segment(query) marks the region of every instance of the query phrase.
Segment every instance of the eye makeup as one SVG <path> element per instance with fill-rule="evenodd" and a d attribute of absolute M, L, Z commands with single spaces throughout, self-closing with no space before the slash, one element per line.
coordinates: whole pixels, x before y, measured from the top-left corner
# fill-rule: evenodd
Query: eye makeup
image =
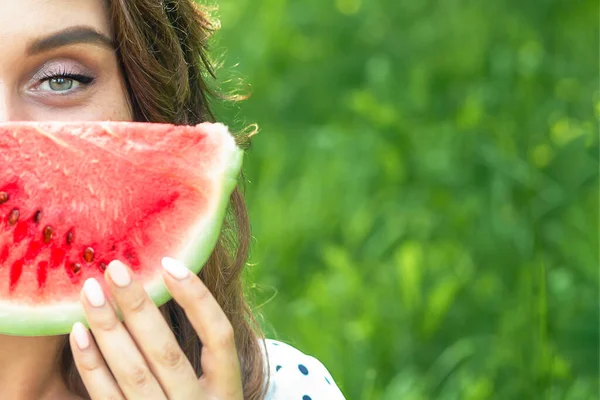
<path fill-rule="evenodd" d="M 80 63 L 69 60 L 54 60 L 46 63 L 32 76 L 30 86 L 32 90 L 38 90 L 42 83 L 46 81 L 59 79 L 76 81 L 79 84 L 77 88 L 78 90 L 83 89 L 94 82 L 96 78 L 88 68 L 82 66 Z"/>

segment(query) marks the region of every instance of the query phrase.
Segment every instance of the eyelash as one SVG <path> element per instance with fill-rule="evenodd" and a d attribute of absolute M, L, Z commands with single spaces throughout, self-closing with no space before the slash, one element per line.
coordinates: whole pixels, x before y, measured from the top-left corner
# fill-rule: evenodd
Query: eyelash
<path fill-rule="evenodd" d="M 39 84 L 52 79 L 61 78 L 71 79 L 79 82 L 84 85 L 88 85 L 95 81 L 93 77 L 81 74 L 69 72 L 65 70 L 61 70 L 56 73 L 45 73 L 39 80 Z"/>

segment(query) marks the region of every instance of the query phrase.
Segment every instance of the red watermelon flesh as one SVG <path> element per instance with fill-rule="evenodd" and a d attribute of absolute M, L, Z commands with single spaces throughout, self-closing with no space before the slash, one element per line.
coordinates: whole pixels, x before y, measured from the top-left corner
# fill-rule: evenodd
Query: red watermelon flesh
<path fill-rule="evenodd" d="M 80 289 L 87 278 L 96 277 L 104 286 L 103 271 L 111 260 L 119 259 L 132 268 L 155 303 L 161 305 L 170 298 L 161 278 L 161 259 L 165 256 L 179 259 L 197 274 L 208 258 L 217 241 L 227 204 L 241 167 L 242 153 L 224 125 L 207 123 L 196 126 L 124 122 L 45 123 L 21 122 L 0 124 L 0 150 L 2 165 L 0 172 L 0 334 L 43 335 L 68 333 L 74 321 L 85 321 L 79 298 Z"/>

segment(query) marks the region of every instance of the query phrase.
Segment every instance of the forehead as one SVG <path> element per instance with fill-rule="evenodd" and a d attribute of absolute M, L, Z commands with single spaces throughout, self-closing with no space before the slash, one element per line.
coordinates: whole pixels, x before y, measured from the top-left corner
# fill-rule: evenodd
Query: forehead
<path fill-rule="evenodd" d="M 87 25 L 104 34 L 111 37 L 111 29 L 109 21 L 106 0 L 0 0 L 0 48 L 5 43 L 21 42 L 31 38 L 61 30 L 71 26 L 80 25 Z"/>

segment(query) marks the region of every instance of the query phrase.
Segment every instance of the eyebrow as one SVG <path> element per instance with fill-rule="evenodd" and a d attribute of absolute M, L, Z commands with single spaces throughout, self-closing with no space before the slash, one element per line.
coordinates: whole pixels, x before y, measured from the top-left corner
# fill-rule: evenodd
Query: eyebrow
<path fill-rule="evenodd" d="M 52 50 L 65 46 L 70 45 L 86 43 L 99 45 L 113 50 L 115 46 L 114 42 L 110 38 L 90 27 L 86 26 L 73 26 L 41 38 L 35 40 L 27 46 L 26 55 L 33 55 Z"/>

